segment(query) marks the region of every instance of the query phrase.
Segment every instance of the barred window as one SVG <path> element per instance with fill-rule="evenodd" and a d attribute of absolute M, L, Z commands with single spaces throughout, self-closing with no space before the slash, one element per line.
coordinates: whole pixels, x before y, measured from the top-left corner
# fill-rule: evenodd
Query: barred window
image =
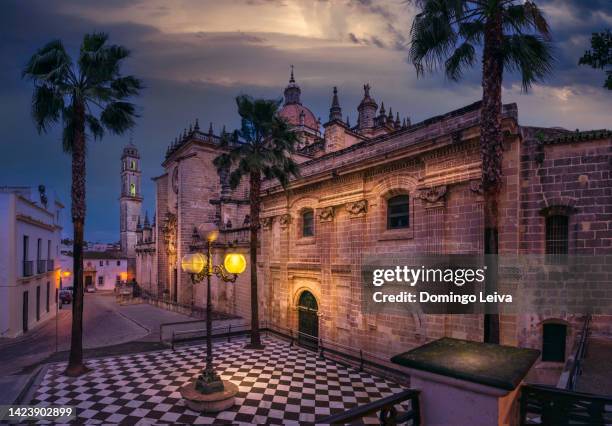
<path fill-rule="evenodd" d="M 568 254 L 568 217 L 564 215 L 551 215 L 546 218 L 546 254 L 559 255 Z"/>
<path fill-rule="evenodd" d="M 387 202 L 387 229 L 394 229 L 409 228 L 409 195 L 399 195 L 389 199 Z"/>
<path fill-rule="evenodd" d="M 302 237 L 309 237 L 314 236 L 314 215 L 313 210 L 309 209 L 302 212 Z"/>

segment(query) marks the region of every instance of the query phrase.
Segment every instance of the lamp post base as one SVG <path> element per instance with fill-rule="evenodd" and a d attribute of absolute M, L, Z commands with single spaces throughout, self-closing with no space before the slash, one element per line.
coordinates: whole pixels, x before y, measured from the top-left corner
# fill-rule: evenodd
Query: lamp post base
<path fill-rule="evenodd" d="M 229 409 L 234 405 L 235 396 L 238 392 L 238 386 L 228 381 L 222 381 L 223 387 L 221 391 L 206 394 L 201 392 L 196 389 L 196 379 L 189 382 L 183 386 L 179 390 L 187 405 L 192 410 L 198 412 L 203 412 L 214 413 Z"/>

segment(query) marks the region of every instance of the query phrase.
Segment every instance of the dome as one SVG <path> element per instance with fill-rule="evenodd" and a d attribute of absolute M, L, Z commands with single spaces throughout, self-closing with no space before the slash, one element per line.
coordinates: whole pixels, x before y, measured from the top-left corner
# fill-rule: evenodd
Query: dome
<path fill-rule="evenodd" d="M 279 112 L 279 116 L 280 116 L 287 120 L 291 125 L 298 126 L 303 125 L 314 130 L 318 130 L 319 128 L 318 121 L 315 117 L 313 113 L 306 107 L 300 104 L 289 104 L 282 107 Z"/>

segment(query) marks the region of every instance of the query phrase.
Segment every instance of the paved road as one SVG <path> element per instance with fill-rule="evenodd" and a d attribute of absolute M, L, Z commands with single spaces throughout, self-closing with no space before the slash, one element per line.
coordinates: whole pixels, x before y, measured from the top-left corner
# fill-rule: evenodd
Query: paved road
<path fill-rule="evenodd" d="M 112 294 L 98 293 L 94 294 L 86 293 L 84 303 L 84 348 L 93 348 L 114 345 L 137 340 L 151 340 L 150 333 L 158 338 L 159 323 L 192 320 L 187 316 L 167 311 L 148 305 L 119 306 Z M 72 305 L 64 305 L 64 309 L 59 311 L 58 319 L 52 319 L 21 338 L 0 341 L 0 377 L 17 372 L 23 368 L 41 361 L 56 351 L 56 335 L 58 351 L 68 350 L 70 346 L 71 324 L 71 315 Z"/>
<path fill-rule="evenodd" d="M 119 306 L 116 302 L 115 296 L 110 293 L 86 293 L 84 303 L 84 349 L 101 348 L 92 352 L 99 356 L 114 351 L 123 344 L 138 347 L 149 345 L 159 341 L 159 324 L 192 321 L 194 318 L 145 304 Z M 46 360 L 57 352 L 68 351 L 70 347 L 72 305 L 66 305 L 59 312 L 57 319 L 53 318 L 25 335 L 15 339 L 0 339 L 0 404 L 11 403 L 27 382 L 30 375 L 22 370 Z M 172 328 L 175 330 L 191 330 L 203 328 L 202 322 L 182 324 Z M 230 323 L 240 323 L 240 319 L 214 321 L 216 326 L 226 327 Z M 171 333 L 170 329 L 165 333 Z"/>

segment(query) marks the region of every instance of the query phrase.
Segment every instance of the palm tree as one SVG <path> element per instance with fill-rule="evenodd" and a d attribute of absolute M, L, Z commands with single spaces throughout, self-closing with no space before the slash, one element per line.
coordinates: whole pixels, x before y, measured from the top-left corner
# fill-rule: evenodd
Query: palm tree
<path fill-rule="evenodd" d="M 74 63 L 59 39 L 48 43 L 33 55 L 23 70 L 23 77 L 32 80 L 34 84 L 31 113 L 39 133 L 46 133 L 53 124 L 61 122 L 63 151 L 72 155 L 71 212 L 74 236 L 73 246 L 74 276 L 72 334 L 69 361 L 65 374 L 69 376 L 78 376 L 89 370 L 83 363 L 82 332 L 83 304 L 83 242 L 86 207 L 85 195 L 86 149 L 88 135 L 100 140 L 107 129 L 116 134 L 121 134 L 134 125 L 135 107 L 125 99 L 138 94 L 142 86 L 140 80 L 132 76 L 121 76 L 120 67 L 123 60 L 129 56 L 129 52 L 125 47 L 107 44 L 108 36 L 102 33 L 92 33 L 84 36 L 76 64 Z"/>
<path fill-rule="evenodd" d="M 482 53 L 482 98 L 480 128 L 480 147 L 482 162 L 482 185 L 484 196 L 484 254 L 498 254 L 498 194 L 501 186 L 502 166 L 502 83 L 504 71 L 517 72 L 521 75 L 523 91 L 527 91 L 533 83 L 542 79 L 551 71 L 552 63 L 549 28 L 546 19 L 533 1 L 492 0 L 412 0 L 421 11 L 416 16 L 411 29 L 411 44 L 409 56 L 419 76 L 426 70 L 431 71 L 443 68 L 447 77 L 453 80 L 459 80 L 466 68 L 476 65 L 478 53 Z M 497 315 L 485 315 L 485 341 L 499 343 L 499 319 Z"/>
<path fill-rule="evenodd" d="M 258 349 L 263 348 L 259 331 L 257 264 L 258 231 L 260 220 L 260 193 L 262 178 L 277 179 L 283 187 L 287 186 L 291 176 L 298 176 L 298 165 L 289 157 L 296 149 L 297 137 L 290 124 L 277 114 L 281 101 L 260 99 L 254 99 L 246 95 L 240 95 L 236 99 L 239 114 L 241 118 L 241 127 L 230 136 L 222 139 L 222 145 L 229 150 L 215 158 L 214 164 L 221 171 L 230 170 L 229 178 L 230 188 L 235 189 L 244 177 L 249 178 L 250 226 L 250 262 L 251 284 L 251 342 L 249 348 Z"/>
<path fill-rule="evenodd" d="M 603 86 L 609 90 L 612 90 L 612 31 L 608 29 L 599 33 L 593 33 L 591 40 L 591 49 L 587 50 L 579 60 L 579 65 L 588 65 L 595 69 L 600 69 L 604 70 L 607 76 Z"/>

